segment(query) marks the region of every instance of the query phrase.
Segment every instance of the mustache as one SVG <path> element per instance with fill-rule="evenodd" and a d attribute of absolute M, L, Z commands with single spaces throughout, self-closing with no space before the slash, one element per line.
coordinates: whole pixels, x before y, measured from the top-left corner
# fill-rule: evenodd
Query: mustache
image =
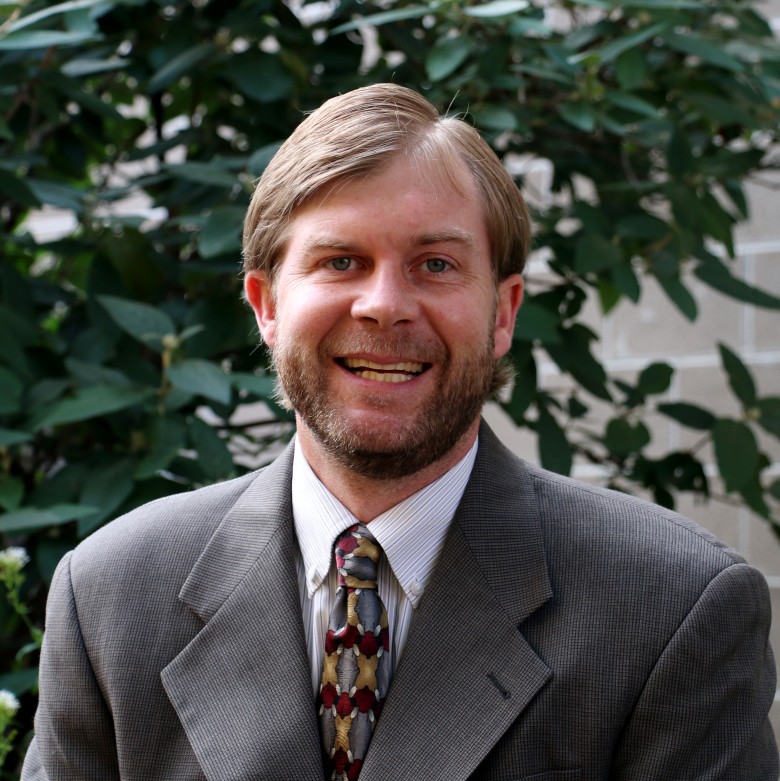
<path fill-rule="evenodd" d="M 367 354 L 424 363 L 444 363 L 448 360 L 449 352 L 444 344 L 438 339 L 395 331 L 381 334 L 367 332 L 327 336 L 319 346 L 318 352 L 321 357 L 328 358 L 334 356 Z"/>

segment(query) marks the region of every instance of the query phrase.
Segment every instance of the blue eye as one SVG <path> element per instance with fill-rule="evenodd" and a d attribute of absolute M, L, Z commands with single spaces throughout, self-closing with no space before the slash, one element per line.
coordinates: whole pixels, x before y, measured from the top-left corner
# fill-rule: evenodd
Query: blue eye
<path fill-rule="evenodd" d="M 438 258 L 432 258 L 425 261 L 425 264 L 428 271 L 436 273 L 440 273 L 447 270 L 450 266 L 448 262 L 442 259 Z"/>
<path fill-rule="evenodd" d="M 346 257 L 339 257 L 333 259 L 329 261 L 329 265 L 335 270 L 340 271 L 345 271 L 350 269 L 353 262 L 352 258 Z"/>

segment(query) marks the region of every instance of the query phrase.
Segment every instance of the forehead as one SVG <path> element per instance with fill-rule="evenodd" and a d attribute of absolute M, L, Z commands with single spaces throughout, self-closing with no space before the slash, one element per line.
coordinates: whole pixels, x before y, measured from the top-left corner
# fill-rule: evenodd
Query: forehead
<path fill-rule="evenodd" d="M 322 188 L 292 213 L 289 225 L 288 238 L 304 225 L 336 228 L 352 219 L 369 223 L 373 229 L 397 227 L 406 230 L 418 230 L 422 233 L 463 234 L 472 233 L 477 241 L 487 234 L 483 200 L 473 177 L 463 162 L 458 161 L 429 160 L 406 154 L 396 156 L 378 170 L 365 174 L 344 177 Z"/>

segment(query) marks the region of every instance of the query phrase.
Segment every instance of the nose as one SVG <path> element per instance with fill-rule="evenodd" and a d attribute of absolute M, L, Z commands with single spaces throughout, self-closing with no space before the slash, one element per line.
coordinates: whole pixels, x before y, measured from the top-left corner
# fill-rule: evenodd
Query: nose
<path fill-rule="evenodd" d="M 414 320 L 419 310 L 419 305 L 413 285 L 406 279 L 403 269 L 390 264 L 378 264 L 367 277 L 363 279 L 352 305 L 352 315 L 355 319 L 374 323 L 383 329 Z"/>

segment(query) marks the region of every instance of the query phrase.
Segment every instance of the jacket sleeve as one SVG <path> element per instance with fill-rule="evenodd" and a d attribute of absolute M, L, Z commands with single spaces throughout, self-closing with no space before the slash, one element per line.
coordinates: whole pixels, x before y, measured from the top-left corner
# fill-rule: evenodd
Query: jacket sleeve
<path fill-rule="evenodd" d="M 720 572 L 709 584 L 680 625 L 657 662 L 633 710 L 612 765 L 611 781 L 636 781 L 656 778 L 672 781 L 778 781 L 777 747 L 767 715 L 775 694 L 775 666 L 768 638 L 771 612 L 767 585 L 762 575 L 747 564 L 735 564 Z"/>
<path fill-rule="evenodd" d="M 35 720 L 36 735 L 28 751 L 22 771 L 22 781 L 113 781 L 119 778 L 114 731 L 110 710 L 102 694 L 83 641 L 71 579 L 69 553 L 59 565 L 53 579 L 48 601 L 45 633 L 40 666 L 40 698 Z"/>

